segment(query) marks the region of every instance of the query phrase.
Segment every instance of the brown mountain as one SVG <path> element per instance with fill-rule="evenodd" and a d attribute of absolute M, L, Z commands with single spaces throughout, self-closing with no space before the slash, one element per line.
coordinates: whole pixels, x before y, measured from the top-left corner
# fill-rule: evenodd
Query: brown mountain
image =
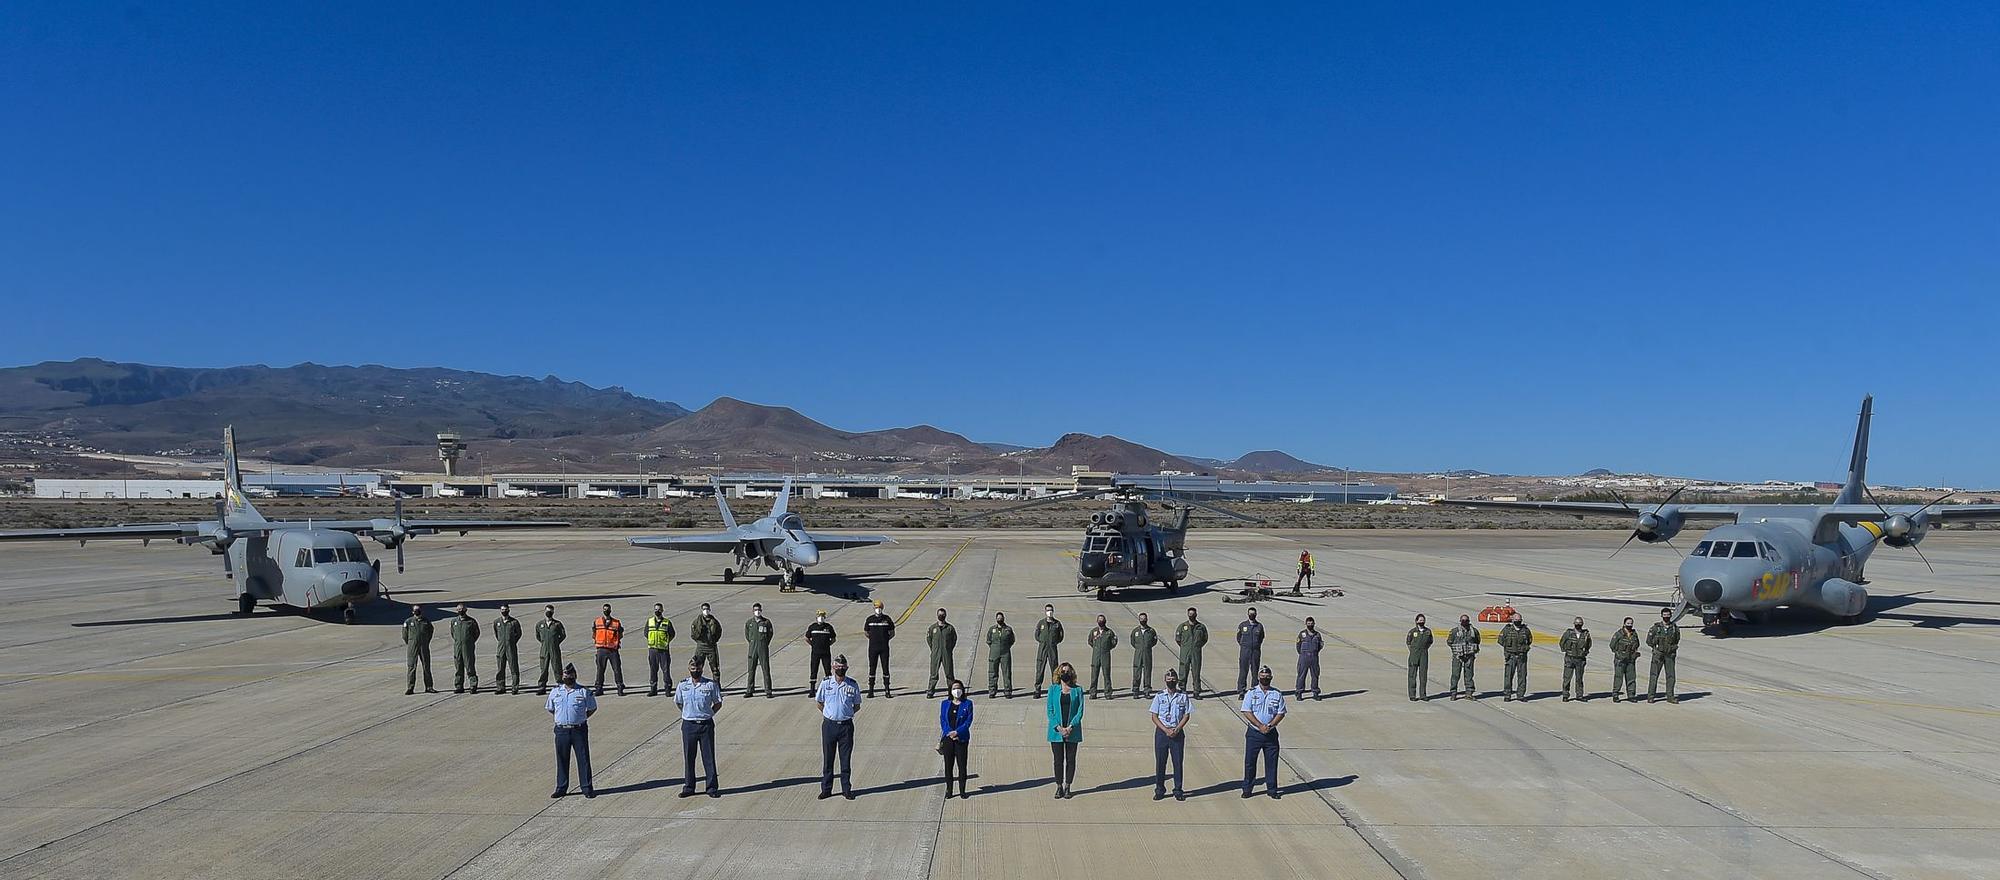
<path fill-rule="evenodd" d="M 1337 470 L 1327 466 L 1304 461 L 1284 452 L 1275 450 L 1265 450 L 1248 453 L 1228 463 L 1226 467 L 1235 470 L 1260 474 L 1304 474 Z"/>
<path fill-rule="evenodd" d="M 1020 455 L 1030 455 L 1047 466 L 1050 472 L 1066 471 L 1072 465 L 1086 465 L 1092 470 L 1144 474 L 1151 474 L 1163 470 L 1203 471 L 1199 465 L 1161 451 L 1113 436 L 1096 436 L 1080 433 L 1071 433 L 1063 436 L 1050 448 Z"/>

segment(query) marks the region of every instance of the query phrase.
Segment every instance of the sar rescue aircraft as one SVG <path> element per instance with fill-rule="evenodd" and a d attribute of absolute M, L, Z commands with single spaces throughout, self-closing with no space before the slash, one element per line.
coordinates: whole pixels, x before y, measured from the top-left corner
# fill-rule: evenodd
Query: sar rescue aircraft
<path fill-rule="evenodd" d="M 1624 503 L 1542 501 L 1450 500 L 1437 503 L 1466 507 L 1537 510 L 1588 515 L 1635 516 L 1637 521 L 1625 545 L 1636 539 L 1645 543 L 1669 542 L 1689 522 L 1718 521 L 1724 523 L 1708 530 L 1680 564 L 1673 609 L 1676 619 L 1692 611 L 1700 614 L 1704 625 L 1724 633 L 1733 622 L 1762 623 L 1771 610 L 1787 606 L 1817 609 L 1848 623 L 1859 622 L 1869 606 L 1864 565 L 1878 545 L 1912 549 L 1922 558 L 1918 544 L 1941 523 L 2000 520 L 2000 504 L 1941 504 L 1949 494 L 1922 505 L 1881 505 L 1866 486 L 1866 469 L 1873 396 L 1863 398 L 1845 484 L 1831 505 L 1753 504 L 1673 504 L 1685 485 L 1645 512 Z M 1534 597 L 1591 601 L 1590 597 L 1548 595 Z"/>
<path fill-rule="evenodd" d="M 404 520 L 400 495 L 396 499 L 393 519 L 292 521 L 265 519 L 247 499 L 240 475 L 232 426 L 224 429 L 224 493 L 217 501 L 215 520 L 27 531 L 0 531 L 0 541 L 130 539 L 169 540 L 186 545 L 202 544 L 223 558 L 225 575 L 235 582 L 239 614 L 248 615 L 260 600 L 306 610 L 341 609 L 345 623 L 354 623 L 356 607 L 381 595 L 380 560 L 369 560 L 360 541 L 363 536 L 396 551 L 397 572 L 403 571 L 403 544 L 413 536 L 476 530 L 567 527 L 567 522 L 482 520 Z"/>

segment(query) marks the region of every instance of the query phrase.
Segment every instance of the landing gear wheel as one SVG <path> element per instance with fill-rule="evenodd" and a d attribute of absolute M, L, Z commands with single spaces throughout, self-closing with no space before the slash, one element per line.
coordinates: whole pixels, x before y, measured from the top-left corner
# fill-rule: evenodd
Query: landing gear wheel
<path fill-rule="evenodd" d="M 731 568 L 725 568 L 722 574 L 723 579 L 725 583 L 733 583 L 736 576 L 736 571 Z"/>
<path fill-rule="evenodd" d="M 357 620 L 357 614 L 355 609 L 351 606 L 346 606 L 342 612 L 342 621 L 344 624 L 351 625 L 355 624 Z"/>
<path fill-rule="evenodd" d="M 795 570 L 790 577 L 791 584 L 795 589 L 802 588 L 806 580 L 806 573 L 802 570 Z"/>
<path fill-rule="evenodd" d="M 254 609 L 256 601 L 255 597 L 247 593 L 238 595 L 238 609 L 237 614 L 240 616 L 246 616 L 251 614 Z"/>
<path fill-rule="evenodd" d="M 1101 586 L 1096 589 L 1094 598 L 1101 601 L 1105 599 L 1106 595 L 1106 587 Z"/>
<path fill-rule="evenodd" d="M 1180 586 L 1179 581 L 1168 581 L 1166 584 L 1166 589 L 1170 594 L 1177 593 Z"/>

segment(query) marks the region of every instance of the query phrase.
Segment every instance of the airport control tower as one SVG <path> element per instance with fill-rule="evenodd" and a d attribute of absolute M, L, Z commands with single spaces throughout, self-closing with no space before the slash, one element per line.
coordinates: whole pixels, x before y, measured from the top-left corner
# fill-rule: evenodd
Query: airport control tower
<path fill-rule="evenodd" d="M 467 447 L 462 441 L 460 435 L 455 432 L 436 434 L 437 442 L 438 456 L 443 464 L 444 472 L 447 477 L 454 477 L 458 475 L 457 465 L 459 458 Z"/>

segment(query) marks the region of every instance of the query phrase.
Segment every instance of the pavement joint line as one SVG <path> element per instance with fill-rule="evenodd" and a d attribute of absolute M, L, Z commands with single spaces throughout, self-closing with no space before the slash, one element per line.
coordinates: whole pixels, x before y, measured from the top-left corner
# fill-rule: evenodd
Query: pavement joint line
<path fill-rule="evenodd" d="M 1392 871 L 1406 880 L 1428 876 L 1421 868 L 1372 831 L 1372 826 L 1358 822 L 1330 796 L 1325 789 L 1314 787 L 1311 792 L 1322 804 L 1332 810 L 1336 816 L 1351 831 Z M 1295 777 L 1309 784 L 1317 782 L 1317 778 L 1309 779 L 1290 759 L 1284 759 L 1285 764 Z M 1130 607 L 1130 603 L 1124 603 L 1127 611 L 1136 622 L 1138 612 Z M 1231 716 L 1248 729 L 1248 723 L 1242 720 L 1240 713 L 1230 712 Z M 1176 662 L 1180 659 L 1177 643 L 1171 650 Z M 1231 704 L 1223 702 L 1225 709 Z"/>
<path fill-rule="evenodd" d="M 952 567 L 966 548 L 973 542 L 974 538 L 968 536 L 959 546 L 947 560 L 942 568 L 930 580 L 925 587 L 912 601 L 896 622 L 898 627 L 902 626 L 922 603 L 925 598 L 936 585 Z"/>
<path fill-rule="evenodd" d="M 1860 875 L 1880 880 L 1887 880 L 1881 875 L 1782 831 L 1781 827 L 1758 822 L 1734 809 L 1714 801 L 1690 789 L 1670 782 L 1656 775 L 1586 744 L 1492 700 L 1475 700 L 1472 707 L 1475 711 L 1481 708 L 1499 713 L 1540 732 L 1544 735 L 1566 743 L 1652 783 L 1712 809 Z M 1396 660 L 1362 648 L 1364 653 L 1374 656 L 1391 665 L 1396 665 Z M 1404 592 L 1385 588 L 1382 592 L 1409 598 Z M 1290 616 L 1284 608 L 1273 608 L 1281 615 Z"/>

